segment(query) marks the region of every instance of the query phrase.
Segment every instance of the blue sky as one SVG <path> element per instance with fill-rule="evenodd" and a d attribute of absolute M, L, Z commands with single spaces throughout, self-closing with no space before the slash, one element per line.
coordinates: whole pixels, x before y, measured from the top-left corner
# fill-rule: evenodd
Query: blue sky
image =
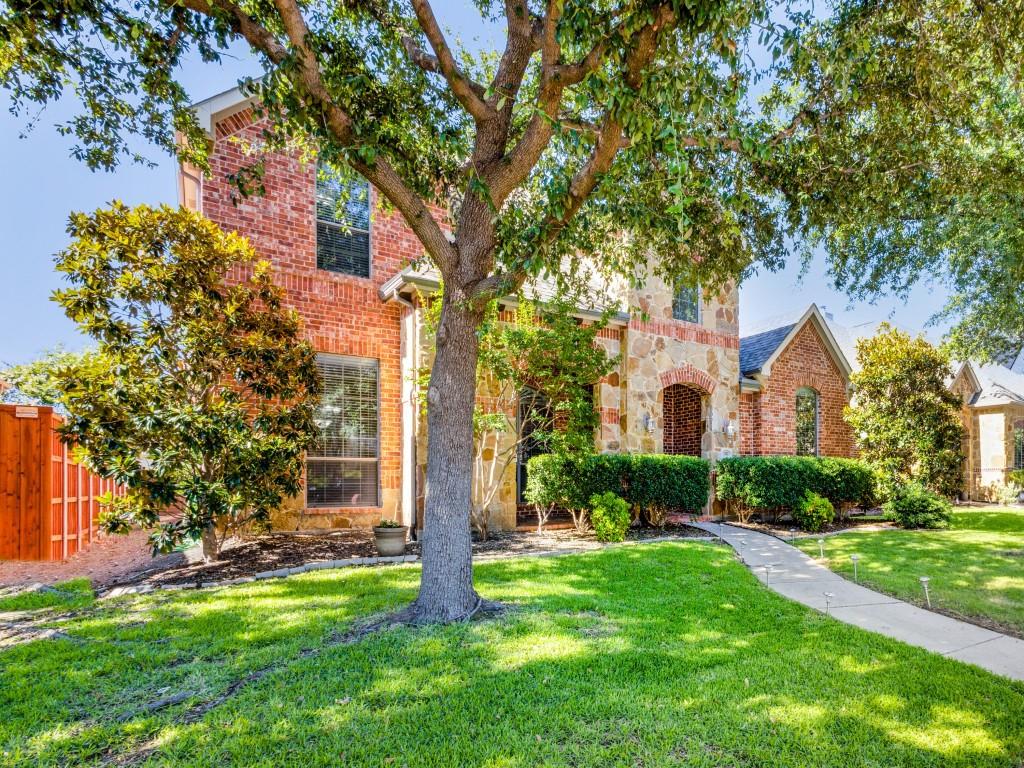
<path fill-rule="evenodd" d="M 0 265 L 0 364 L 24 362 L 59 344 L 76 350 L 86 343 L 48 296 L 61 285 L 52 265 L 52 255 L 68 243 L 65 228 L 69 211 L 94 210 L 117 198 L 128 204 L 176 203 L 175 162 L 150 146 L 144 153 L 157 164 L 152 169 L 126 163 L 112 173 L 92 172 L 70 156 L 71 140 L 58 135 L 53 126 L 72 113 L 72 102 L 45 110 L 33 131 L 21 139 L 28 118 L 11 116 L 6 109 L 0 111 L 0 145 L 6 182 L 0 186 Z M 794 259 L 780 273 L 756 275 L 741 287 L 740 313 L 741 327 L 750 326 L 767 317 L 804 308 L 812 302 L 827 306 L 839 322 L 850 325 L 877 319 L 890 319 L 907 328 L 923 328 L 929 317 L 943 306 L 946 291 L 920 286 L 906 302 L 883 298 L 875 304 L 851 303 L 846 296 L 831 290 L 822 259 L 816 260 L 804 276 L 800 264 Z M 241 49 L 237 57 L 227 60 L 218 69 L 190 64 L 184 67 L 181 78 L 196 101 L 235 86 L 239 78 L 258 70 Z M 496 38 L 493 28 L 473 33 L 464 19 L 476 17 L 465 0 L 445 0 L 436 6 L 439 18 L 454 27 L 468 47 L 475 48 Z M 7 107 L 7 95 L 0 93 L 0 98 Z"/>

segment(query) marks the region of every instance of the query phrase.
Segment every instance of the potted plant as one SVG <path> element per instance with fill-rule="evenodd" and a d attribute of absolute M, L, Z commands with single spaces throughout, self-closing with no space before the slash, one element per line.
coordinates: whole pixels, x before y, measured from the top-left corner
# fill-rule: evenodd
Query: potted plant
<path fill-rule="evenodd" d="M 393 520 L 384 519 L 374 528 L 375 542 L 379 556 L 394 556 L 404 554 L 406 541 L 407 527 Z"/>

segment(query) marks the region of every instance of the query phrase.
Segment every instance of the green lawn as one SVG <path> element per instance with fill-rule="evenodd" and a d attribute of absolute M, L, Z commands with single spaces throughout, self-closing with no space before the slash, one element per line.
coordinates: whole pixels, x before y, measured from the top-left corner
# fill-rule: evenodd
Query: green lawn
<path fill-rule="evenodd" d="M 923 605 L 925 600 L 919 578 L 927 575 L 933 606 L 965 618 L 997 626 L 1024 637 L 1024 510 L 1007 507 L 957 509 L 950 529 L 935 531 L 890 530 L 877 532 L 852 532 L 826 538 L 827 566 L 847 577 L 853 578 L 852 553 L 860 556 L 858 569 L 861 583 L 889 594 Z M 803 539 L 796 543 L 804 551 L 817 557 L 819 550 L 815 539 Z"/>
<path fill-rule="evenodd" d="M 85 606 L 93 602 L 93 591 L 89 579 L 79 578 L 50 586 L 41 591 L 25 592 L 0 598 L 0 612 L 34 610 L 42 608 L 69 608 Z"/>
<path fill-rule="evenodd" d="M 1024 685 L 836 622 L 766 591 L 724 547 L 698 543 L 663 543 L 573 556 L 499 561 L 476 568 L 480 591 L 516 607 L 505 617 L 443 628 L 389 630 L 349 645 L 337 643 L 354 620 L 400 604 L 413 596 L 418 572 L 413 566 L 323 572 L 215 591 L 166 594 L 102 601 L 59 623 L 68 638 L 41 640 L 0 652 L 0 748 L 3 766 L 52 765 L 268 766 L 488 766 L 715 766 L 875 766 L 1019 766 L 1024 750 Z M 189 699 L 147 713 L 146 708 L 178 694 Z"/>

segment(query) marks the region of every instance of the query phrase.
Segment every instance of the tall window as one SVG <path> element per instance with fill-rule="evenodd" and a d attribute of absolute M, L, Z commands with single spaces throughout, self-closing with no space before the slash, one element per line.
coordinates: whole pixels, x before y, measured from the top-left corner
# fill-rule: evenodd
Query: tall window
<path fill-rule="evenodd" d="M 699 322 L 699 288 L 690 286 L 680 283 L 676 288 L 673 298 L 672 309 L 672 315 L 674 319 L 695 323 Z"/>
<path fill-rule="evenodd" d="M 797 390 L 796 395 L 796 451 L 797 455 L 817 456 L 819 452 L 819 397 L 817 392 L 813 389 L 805 387 Z"/>
<path fill-rule="evenodd" d="M 323 165 L 317 169 L 316 200 L 317 267 L 321 269 L 363 277 L 370 277 L 370 197 L 368 183 L 363 180 L 341 180 Z"/>
<path fill-rule="evenodd" d="M 377 360 L 329 355 L 318 355 L 317 364 L 322 378 L 323 392 L 315 417 L 320 434 L 317 444 L 307 453 L 307 505 L 311 507 L 371 507 L 379 505 L 379 397 Z"/>
<path fill-rule="evenodd" d="M 1024 424 L 1019 422 L 1015 425 L 1014 432 L 1014 469 L 1024 469 Z"/>
<path fill-rule="evenodd" d="M 522 439 L 517 450 L 517 496 L 520 503 L 526 502 L 524 495 L 527 482 L 527 465 L 530 458 L 546 452 L 544 445 L 538 438 L 536 433 L 550 430 L 552 418 L 556 418 L 548 399 L 542 392 L 527 387 L 520 391 L 518 409 L 518 432 Z"/>

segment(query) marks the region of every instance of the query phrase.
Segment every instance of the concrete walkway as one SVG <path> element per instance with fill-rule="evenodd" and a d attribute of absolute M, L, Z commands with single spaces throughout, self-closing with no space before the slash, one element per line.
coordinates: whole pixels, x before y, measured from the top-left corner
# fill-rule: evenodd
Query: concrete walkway
<path fill-rule="evenodd" d="M 837 619 L 958 660 L 976 665 L 1009 678 L 1024 680 L 1024 641 L 923 609 L 858 585 L 834 573 L 799 550 L 772 536 L 751 530 L 715 523 L 692 523 L 697 527 L 722 538 L 735 549 L 743 561 L 758 578 L 779 594 L 824 612 L 828 592 L 829 613 Z"/>

